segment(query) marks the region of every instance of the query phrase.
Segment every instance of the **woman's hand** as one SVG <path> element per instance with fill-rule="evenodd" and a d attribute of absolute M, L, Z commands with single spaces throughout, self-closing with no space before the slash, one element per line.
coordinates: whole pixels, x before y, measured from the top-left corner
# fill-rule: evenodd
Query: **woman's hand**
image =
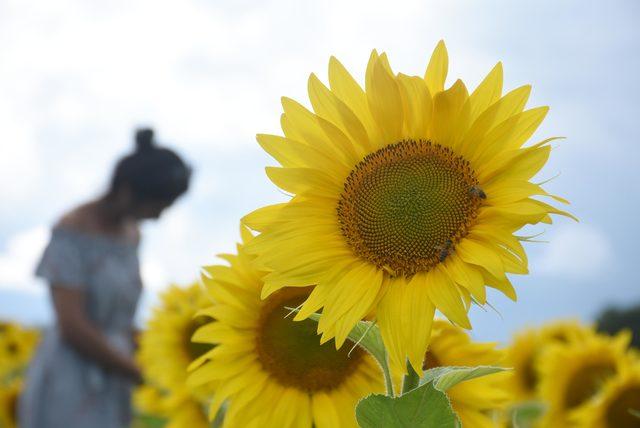
<path fill-rule="evenodd" d="M 118 372 L 137 383 L 142 383 L 142 377 L 140 369 L 132 357 L 121 352 L 110 344 L 100 330 L 96 328 L 86 315 L 85 308 L 85 296 L 84 292 L 59 284 L 52 284 L 51 291 L 57 320 L 63 339 L 81 353 L 106 368 Z"/>

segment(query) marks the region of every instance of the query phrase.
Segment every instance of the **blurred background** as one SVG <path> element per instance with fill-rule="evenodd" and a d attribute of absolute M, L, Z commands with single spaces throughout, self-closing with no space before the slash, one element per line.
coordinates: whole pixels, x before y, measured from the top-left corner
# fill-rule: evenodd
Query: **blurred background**
<path fill-rule="evenodd" d="M 607 306 L 629 307 L 640 300 L 638 211 L 640 207 L 640 106 L 640 3 L 636 1 L 537 1 L 533 2 L 404 0 L 386 1 L 172 1 L 0 0 L 0 317 L 39 327 L 52 319 L 46 288 L 32 274 L 48 236 L 50 227 L 62 212 L 103 192 L 116 158 L 132 149 L 131 131 L 139 125 L 155 126 L 159 141 L 183 153 L 196 169 L 192 191 L 159 223 L 146 225 L 141 253 L 146 289 L 138 320 L 144 320 L 157 292 L 173 282 L 187 283 L 197 278 L 200 266 L 216 262 L 215 253 L 234 251 L 240 217 L 255 208 L 285 199 L 264 175 L 264 166 L 275 163 L 255 143 L 255 133 L 279 133 L 280 96 L 286 95 L 307 103 L 306 80 L 311 71 L 325 81 L 329 55 L 336 55 L 361 82 L 368 57 L 372 48 L 388 52 L 394 71 L 422 75 L 430 53 L 439 39 L 445 39 L 450 53 L 449 83 L 460 77 L 473 88 L 499 59 L 504 63 L 507 90 L 526 83 L 534 84 L 530 105 L 550 105 L 552 110 L 535 137 L 564 136 L 539 180 L 561 175 L 547 186 L 550 191 L 569 198 L 580 223 L 559 219 L 555 225 L 537 229 L 549 243 L 528 244 L 531 275 L 513 278 L 520 299 L 517 305 L 495 292 L 491 298 L 496 310 L 473 309 L 474 337 L 483 340 L 506 340 L 515 329 L 557 318 L 578 318 L 590 322 Z"/>

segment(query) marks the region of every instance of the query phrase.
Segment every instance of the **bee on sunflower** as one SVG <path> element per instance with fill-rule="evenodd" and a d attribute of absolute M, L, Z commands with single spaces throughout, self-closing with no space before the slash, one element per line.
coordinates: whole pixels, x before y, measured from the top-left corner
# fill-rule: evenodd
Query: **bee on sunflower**
<path fill-rule="evenodd" d="M 486 304 L 486 286 L 496 288 L 515 301 L 516 294 L 507 274 L 528 274 L 527 256 L 517 231 L 527 224 L 551 223 L 551 214 L 570 215 L 539 199 L 546 196 L 565 203 L 564 199 L 550 195 L 532 179 L 545 164 L 551 152 L 550 138 L 524 147 L 547 114 L 548 107 L 525 109 L 531 87 L 526 85 L 502 95 L 502 66 L 500 62 L 470 95 L 461 79 L 445 89 L 449 58 L 443 42 L 438 44 L 429 62 L 424 77 L 393 73 L 386 54 L 372 52 L 366 71 L 364 90 L 333 56 L 329 63 L 329 88 L 312 74 L 307 85 L 313 112 L 290 98 L 283 98 L 281 124 L 284 136 L 258 135 L 258 143 L 282 165 L 267 168 L 267 175 L 276 185 L 293 196 L 288 202 L 264 207 L 244 217 L 243 223 L 260 233 L 246 249 L 257 256 L 256 264 L 266 272 L 261 297 L 266 298 L 286 287 L 312 289 L 295 318 L 298 322 L 321 310 L 321 318 L 318 327 L 323 343 L 333 338 L 339 349 L 356 323 L 367 316 L 375 316 L 395 372 L 405 372 L 407 357 L 416 373 L 421 369 L 436 308 L 457 326 L 472 328 L 467 314 L 471 301 Z"/>
<path fill-rule="evenodd" d="M 143 409 L 154 410 L 168 420 L 167 427 L 176 427 L 189 426 L 195 428 L 208 426 L 208 421 L 200 403 L 210 395 L 211 391 L 203 388 L 198 390 L 190 391 L 186 385 L 187 368 L 192 361 L 210 350 L 211 346 L 191 342 L 192 334 L 207 321 L 204 317 L 197 316 L 198 311 L 211 304 L 201 286 L 196 283 L 187 287 L 171 286 L 161 295 L 159 305 L 153 309 L 153 313 L 140 337 L 140 346 L 137 357 L 143 369 L 144 376 L 149 385 L 138 392 L 136 399 Z M 153 407 L 154 396 L 157 400 L 158 408 Z M 189 421 L 189 425 L 184 425 L 185 421 Z"/>
<path fill-rule="evenodd" d="M 193 341 L 215 347 L 192 363 L 188 384 L 195 389 L 215 385 L 209 416 L 215 417 L 223 403 L 228 402 L 224 422 L 225 427 L 289 427 L 312 428 L 357 427 L 354 409 L 357 402 L 368 394 L 384 390 L 380 368 L 370 355 L 352 343 L 338 350 L 333 343 L 320 344 L 316 331 L 317 324 L 310 320 L 294 322 L 287 308 L 295 308 L 309 296 L 310 288 L 295 288 L 279 290 L 263 300 L 260 296 L 265 273 L 255 268 L 254 257 L 244 250 L 255 239 L 246 228 L 241 228 L 242 244 L 237 245 L 237 254 L 220 256 L 230 264 L 204 267 L 203 279 L 213 304 L 200 312 L 212 320 L 196 331 Z"/>

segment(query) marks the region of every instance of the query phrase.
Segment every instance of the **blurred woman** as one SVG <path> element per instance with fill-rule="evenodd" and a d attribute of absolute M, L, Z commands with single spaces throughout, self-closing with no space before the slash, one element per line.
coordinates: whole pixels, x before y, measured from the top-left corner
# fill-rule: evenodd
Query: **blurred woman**
<path fill-rule="evenodd" d="M 152 129 L 137 130 L 135 151 L 117 162 L 108 191 L 101 197 L 78 207 L 65 214 L 53 228 L 50 241 L 37 268 L 36 274 L 48 281 L 57 323 L 46 335 L 28 371 L 26 386 L 19 403 L 19 419 L 21 428 L 120 428 L 130 424 L 130 387 L 140 381 L 140 371 L 133 358 L 133 320 L 142 287 L 139 269 L 138 248 L 140 240 L 139 222 L 146 219 L 156 219 L 188 189 L 191 171 L 182 159 L 171 150 L 156 146 Z"/>

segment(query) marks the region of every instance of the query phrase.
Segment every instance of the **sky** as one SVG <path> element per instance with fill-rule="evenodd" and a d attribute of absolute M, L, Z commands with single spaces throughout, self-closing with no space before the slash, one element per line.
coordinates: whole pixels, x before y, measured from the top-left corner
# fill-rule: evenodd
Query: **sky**
<path fill-rule="evenodd" d="M 571 200 L 570 210 L 581 219 L 579 223 L 560 218 L 553 225 L 536 228 L 547 243 L 529 244 L 530 275 L 512 277 L 519 297 L 517 304 L 496 293 L 489 293 L 493 309 L 472 309 L 473 335 L 479 339 L 505 341 L 517 329 L 557 318 L 579 318 L 589 323 L 606 305 L 628 305 L 640 300 L 640 283 L 637 278 L 640 198 L 640 138 L 638 125 L 640 89 L 640 3 L 633 1 L 428 1 L 422 0 L 368 1 L 217 1 L 189 0 L 172 1 L 0 0 L 0 317 L 38 326 L 52 321 L 46 286 L 33 277 L 33 270 L 48 239 L 50 227 L 64 211 L 99 195 L 105 188 L 116 159 L 131 150 L 133 128 L 143 125 L 155 126 L 160 142 L 182 152 L 196 170 L 192 190 L 157 223 L 144 224 L 141 260 L 146 290 L 138 316 L 142 323 L 160 290 L 172 283 L 186 284 L 198 278 L 200 266 L 217 262 L 215 254 L 233 251 L 239 236 L 239 218 L 258 207 L 286 199 L 266 178 L 263 167 L 276 164 L 255 143 L 255 133 L 279 133 L 280 96 L 289 96 L 308 105 L 305 82 L 312 71 L 326 82 L 329 56 L 335 55 L 361 83 L 371 48 L 387 52 L 395 71 L 421 75 L 437 41 L 444 38 L 450 54 L 449 84 L 459 77 L 472 89 L 499 60 L 504 64 L 506 90 L 531 82 L 534 88 L 528 106 L 549 105 L 552 111 L 534 137 L 563 136 L 538 180 L 556 177 L 546 188 Z"/>

